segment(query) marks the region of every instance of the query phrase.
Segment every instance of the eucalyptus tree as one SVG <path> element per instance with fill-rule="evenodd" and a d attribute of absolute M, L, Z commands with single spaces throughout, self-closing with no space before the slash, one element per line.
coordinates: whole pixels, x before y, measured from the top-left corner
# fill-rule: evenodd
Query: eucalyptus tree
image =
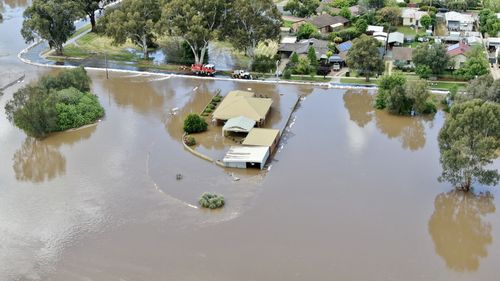
<path fill-rule="evenodd" d="M 115 1 L 117 0 L 72 0 L 78 5 L 78 9 L 80 9 L 87 17 L 88 15 L 91 25 L 91 31 L 94 32 L 96 31 L 96 20 L 95 13 L 103 10 L 105 5 Z"/>

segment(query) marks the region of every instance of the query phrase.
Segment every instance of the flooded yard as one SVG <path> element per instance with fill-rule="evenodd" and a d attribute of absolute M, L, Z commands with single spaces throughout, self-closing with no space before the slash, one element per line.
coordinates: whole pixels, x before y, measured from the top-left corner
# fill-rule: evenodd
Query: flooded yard
<path fill-rule="evenodd" d="M 24 81 L 6 89 L 0 99 L 0 281 L 28 280 L 159 280 L 319 280 L 496 281 L 500 275 L 500 220 L 498 187 L 488 188 L 476 185 L 473 195 L 455 192 L 449 184 L 436 181 L 440 171 L 437 136 L 446 115 L 441 111 L 431 118 L 393 116 L 372 108 L 373 92 L 317 88 L 305 85 L 260 84 L 251 82 L 204 80 L 110 72 L 110 80 L 100 71 L 88 71 L 93 81 L 92 88 L 106 110 L 106 117 L 94 126 L 74 131 L 56 134 L 42 140 L 31 139 L 7 121 L 3 108 L 16 90 L 52 70 L 21 64 L 15 56 L 25 45 L 18 35 L 22 10 L 3 0 L 6 19 L 0 26 L 0 55 L 0 75 L 5 76 L 14 68 L 27 75 Z M 190 112 L 200 112 L 219 88 L 224 94 L 232 90 L 249 88 L 273 96 L 273 106 L 286 112 L 293 97 L 304 96 L 272 162 L 270 171 L 242 170 L 236 175 L 242 180 L 234 181 L 230 171 L 196 157 L 185 150 L 181 141 L 183 120 Z M 205 191 L 224 195 L 227 204 L 222 210 L 210 211 L 197 209 L 197 199 Z M 281 127 L 288 114 L 273 109 L 271 127 Z M 223 149 L 217 141 L 212 146 L 198 148 L 217 155 Z M 182 180 L 175 179 L 177 174 L 183 174 Z M 498 159 L 493 165 L 500 167 Z"/>

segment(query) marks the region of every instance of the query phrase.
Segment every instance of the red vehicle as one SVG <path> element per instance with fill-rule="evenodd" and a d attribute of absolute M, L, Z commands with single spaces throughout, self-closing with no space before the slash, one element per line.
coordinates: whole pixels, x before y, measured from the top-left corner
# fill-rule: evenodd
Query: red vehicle
<path fill-rule="evenodd" d="M 206 64 L 202 65 L 198 64 L 195 64 L 191 65 L 191 71 L 197 75 L 204 76 L 212 76 L 216 73 L 215 66 L 212 64 Z"/>

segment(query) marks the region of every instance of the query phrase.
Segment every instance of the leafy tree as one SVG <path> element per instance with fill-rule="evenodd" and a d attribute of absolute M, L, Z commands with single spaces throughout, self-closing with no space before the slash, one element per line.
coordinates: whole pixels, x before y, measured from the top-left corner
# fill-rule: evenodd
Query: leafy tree
<path fill-rule="evenodd" d="M 339 11 L 339 15 L 347 19 L 351 19 L 352 16 L 350 10 L 349 11 L 348 7 L 344 6 L 343 8 L 342 6 L 340 13 Z"/>
<path fill-rule="evenodd" d="M 381 46 L 378 40 L 372 37 L 365 35 L 361 35 L 360 37 L 353 40 L 353 45 L 351 49 L 349 49 L 347 56 L 347 63 L 350 68 L 358 71 L 364 74 L 367 82 L 369 81 L 370 75 L 382 72 L 384 68 L 384 63 L 381 57 L 378 48 Z"/>
<path fill-rule="evenodd" d="M 56 55 L 63 55 L 63 45 L 74 32 L 75 30 L 74 21 L 80 17 L 81 15 L 76 6 L 73 2 L 64 0 L 34 0 L 30 6 L 23 12 L 24 19 L 21 34 L 27 43 L 32 42 L 38 37 L 47 40 L 51 49 L 55 49 Z"/>
<path fill-rule="evenodd" d="M 377 11 L 377 16 L 376 14 L 377 20 L 381 23 L 385 23 L 394 26 L 400 25 L 399 24 L 401 20 L 401 9 L 398 7 L 385 7 Z"/>
<path fill-rule="evenodd" d="M 313 47 L 309 47 L 307 55 L 308 59 L 309 59 L 310 65 L 316 68 L 317 68 L 319 64 L 315 49 Z"/>
<path fill-rule="evenodd" d="M 405 76 L 402 73 L 396 72 L 390 75 L 385 75 L 380 79 L 379 84 L 379 92 L 376 99 L 376 107 L 380 109 L 386 108 L 392 113 L 403 115 L 410 113 L 412 107 L 412 103 L 410 99 L 406 96 L 405 91 L 407 81 Z"/>
<path fill-rule="evenodd" d="M 91 25 L 91 31 L 94 32 L 96 31 L 96 22 L 95 13 L 103 10 L 105 5 L 111 3 L 109 2 L 113 2 L 113 0 L 73 0 L 76 5 L 78 5 L 78 9 L 83 12 L 83 13 L 89 17 Z"/>
<path fill-rule="evenodd" d="M 204 119 L 197 114 L 192 113 L 188 115 L 184 121 L 184 131 L 189 134 L 195 133 L 199 133 L 207 130 L 208 126 L 208 125 Z"/>
<path fill-rule="evenodd" d="M 219 37 L 220 33 L 219 29 L 225 18 L 224 15 L 227 7 L 224 0 L 172 0 L 167 2 L 162 8 L 161 20 L 159 24 L 159 28 L 160 32 L 165 33 L 171 36 L 177 36 L 183 38 L 189 45 L 195 57 L 195 64 L 202 64 L 208 49 L 209 42 Z"/>
<path fill-rule="evenodd" d="M 386 0 L 362 0 L 359 2 L 369 9 L 373 9 L 377 10 L 383 8 L 385 5 Z"/>
<path fill-rule="evenodd" d="M 483 34 L 486 33 L 490 35 L 491 36 L 495 37 L 500 30 L 500 20 L 496 15 L 496 13 L 489 9 L 483 9 L 479 14 L 479 22 L 480 30 Z"/>
<path fill-rule="evenodd" d="M 274 57 L 267 56 L 265 55 L 256 55 L 253 61 L 252 62 L 252 70 L 258 72 L 264 73 L 268 73 L 276 70 L 276 63 L 277 59 Z"/>
<path fill-rule="evenodd" d="M 135 44 L 141 48 L 143 52 L 144 59 L 148 59 L 148 47 L 155 38 L 155 26 L 160 19 L 159 0 L 125 0 L 121 3 L 120 7 L 105 15 L 103 22 L 106 35 L 112 38 L 114 44 L 124 44 L 128 38 Z"/>
<path fill-rule="evenodd" d="M 489 9 L 497 13 L 500 12 L 500 2 L 496 0 L 483 0 L 482 3 L 485 9 Z"/>
<path fill-rule="evenodd" d="M 356 30 L 359 34 L 361 34 L 365 33 L 368 27 L 368 23 L 367 23 L 366 19 L 362 18 L 360 18 L 355 22 L 354 26 Z"/>
<path fill-rule="evenodd" d="M 500 80 L 494 80 L 492 76 L 488 74 L 489 75 L 484 75 L 470 81 L 464 95 L 459 96 L 459 100 L 482 99 L 480 100 L 495 102 L 500 104 Z"/>
<path fill-rule="evenodd" d="M 489 63 L 487 59 L 483 49 L 480 45 L 471 49 L 468 54 L 468 59 L 461 68 L 457 70 L 456 74 L 463 77 L 468 80 L 475 78 L 475 77 L 484 75 L 489 73 Z"/>
<path fill-rule="evenodd" d="M 427 81 L 419 79 L 420 80 L 411 80 L 407 81 L 405 91 L 405 95 L 411 100 L 413 109 L 417 114 L 427 114 L 437 112 L 436 105 L 431 101 L 430 96 L 429 88 L 427 82 Z"/>
<path fill-rule="evenodd" d="M 81 82 L 76 80 L 83 74 L 87 75 L 83 69 L 76 69 L 72 70 L 64 71 L 55 76 L 49 77 L 44 77 L 35 85 L 27 86 L 14 93 L 13 98 L 7 103 L 5 107 L 7 118 L 30 136 L 41 138 L 52 132 L 64 130 L 81 126 L 92 123 L 104 115 L 104 110 L 98 101 L 96 96 L 87 92 L 89 89 L 89 78 L 85 77 Z"/>
<path fill-rule="evenodd" d="M 292 64 L 297 64 L 299 61 L 299 57 L 297 53 L 295 52 L 294 52 L 291 57 L 290 60 L 290 62 L 294 63 Z"/>
<path fill-rule="evenodd" d="M 293 72 L 295 74 L 312 74 L 316 71 L 314 67 L 312 66 L 311 65 L 309 58 L 305 57 L 300 57 L 299 60 L 298 64 L 294 67 Z"/>
<path fill-rule="evenodd" d="M 225 29 L 230 31 L 228 39 L 232 42 L 234 46 L 241 50 L 245 50 L 248 56 L 254 57 L 254 51 L 258 43 L 267 40 L 278 40 L 280 35 L 281 18 L 281 14 L 272 0 L 235 0 L 230 10 L 231 12 L 230 26 L 226 25 Z"/>
<path fill-rule="evenodd" d="M 432 71 L 428 65 L 418 65 L 415 70 L 416 74 L 421 78 L 425 79 L 429 78 L 432 73 Z"/>
<path fill-rule="evenodd" d="M 429 29 L 432 24 L 433 20 L 430 15 L 425 15 L 423 16 L 422 16 L 420 20 L 420 24 L 426 29 Z"/>
<path fill-rule="evenodd" d="M 468 5 L 466 1 L 462 0 L 449 0 L 447 3 L 448 10 L 449 9 L 455 11 L 466 11 L 468 7 Z"/>
<path fill-rule="evenodd" d="M 305 23 L 305 24 L 300 25 L 297 32 L 297 39 L 301 40 L 302 39 L 308 39 L 312 37 L 316 37 L 319 36 L 319 32 L 318 30 L 313 24 L 309 23 Z"/>
<path fill-rule="evenodd" d="M 439 74 L 443 72 L 448 66 L 450 62 L 450 58 L 448 54 L 446 49 L 443 44 L 437 44 L 423 43 L 425 44 L 418 45 L 413 52 L 413 61 L 416 66 L 423 65 L 428 66 L 431 70 L 433 74 Z"/>
<path fill-rule="evenodd" d="M 317 0 L 289 0 L 285 6 L 284 5 L 284 10 L 289 12 L 293 15 L 300 17 L 307 17 L 315 14 L 316 10 L 319 6 L 321 1 Z"/>
<path fill-rule="evenodd" d="M 496 157 L 496 153 L 500 148 L 500 104 L 497 103 L 487 102 L 478 99 L 452 105 L 450 114 L 447 118 L 439 134 L 438 138 L 441 155 L 440 160 L 443 170 L 439 180 L 442 181 L 448 181 L 458 188 L 468 192 L 475 181 L 487 185 L 497 185 L 500 178 L 497 170 L 487 169 L 487 166 L 491 164 Z"/>
<path fill-rule="evenodd" d="M 216 194 L 210 193 L 203 193 L 199 201 L 200 206 L 204 208 L 215 209 L 223 207 L 225 205 L 225 201 L 224 197 Z"/>

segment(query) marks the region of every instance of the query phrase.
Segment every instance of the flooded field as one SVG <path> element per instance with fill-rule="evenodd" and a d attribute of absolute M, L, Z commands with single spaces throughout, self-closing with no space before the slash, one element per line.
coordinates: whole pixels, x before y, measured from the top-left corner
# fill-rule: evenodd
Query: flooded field
<path fill-rule="evenodd" d="M 106 117 L 93 127 L 53 135 L 41 141 L 29 138 L 6 120 L 3 107 L 15 90 L 51 70 L 25 65 L 16 60 L 17 51 L 26 46 L 19 35 L 22 9 L 15 5 L 24 1 L 1 1 L 5 20 L 0 26 L 0 74 L 4 78 L 14 70 L 27 76 L 23 82 L 7 89 L 0 99 L 0 280 L 47 280 L 56 281 L 79 280 L 355 280 L 468 280 L 495 281 L 500 275 L 500 218 L 498 189 L 477 186 L 474 194 L 455 193 L 449 184 L 436 182 L 440 171 L 437 135 L 444 121 L 444 112 L 438 112 L 433 118 L 403 118 L 372 110 L 372 93 L 364 91 L 347 91 L 300 86 L 172 78 L 111 72 L 109 81 L 101 71 L 89 72 L 93 82 L 92 89 L 106 109 Z M 239 171 L 240 181 L 233 181 L 232 170 L 226 170 L 200 159 L 185 151 L 181 142 L 183 117 L 192 112 L 200 112 L 218 88 L 225 94 L 232 89 L 249 89 L 274 96 L 274 106 L 286 108 L 290 97 L 305 96 L 294 116 L 295 120 L 283 139 L 283 148 L 276 154 L 269 172 Z M 206 190 L 225 195 L 227 206 L 219 212 L 197 209 L 197 198 Z M 206 151 L 222 151 L 220 147 L 205 147 Z M 284 117 L 274 116 L 278 125 Z M 182 181 L 175 180 L 178 173 L 183 175 Z M 176 115 L 171 114 L 174 107 L 179 109 Z"/>

